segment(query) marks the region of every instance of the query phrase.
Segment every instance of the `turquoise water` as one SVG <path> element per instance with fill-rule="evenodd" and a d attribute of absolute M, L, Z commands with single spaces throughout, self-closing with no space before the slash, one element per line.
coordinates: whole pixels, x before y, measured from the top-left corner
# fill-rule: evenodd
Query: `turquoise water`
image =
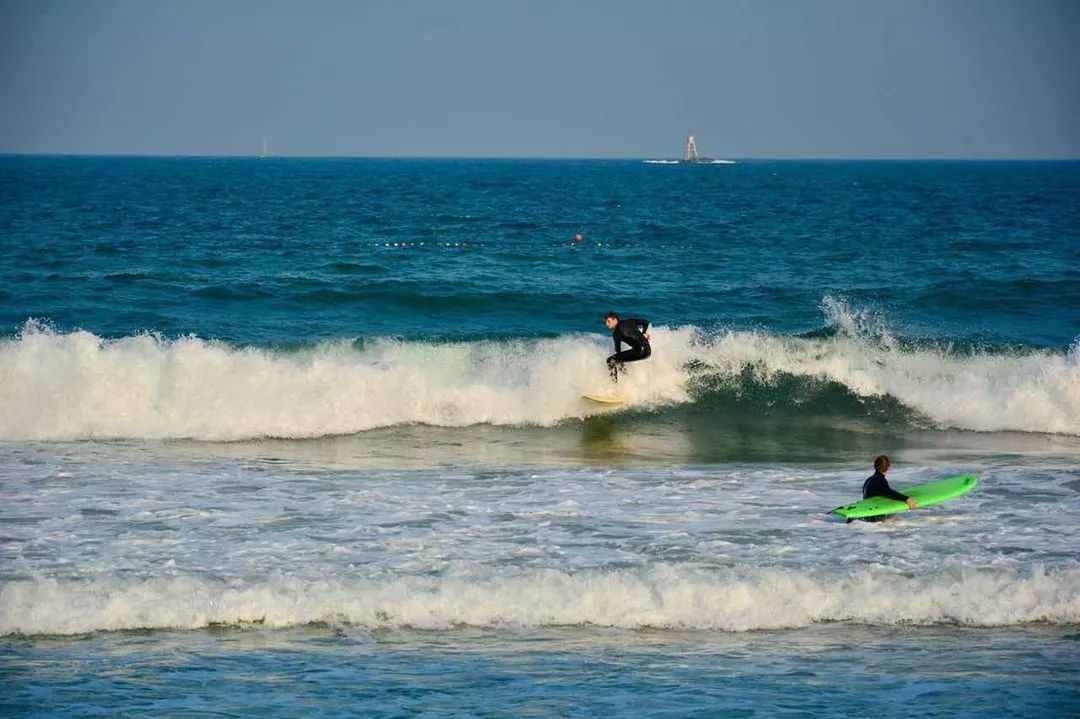
<path fill-rule="evenodd" d="M 871 701 L 883 716 L 1071 716 L 1080 709 L 1077 682 L 1080 569 L 1080 162 L 754 162 L 709 166 L 654 165 L 633 161 L 70 158 L 0 156 L 0 505 L 0 706 L 7 715 L 266 713 L 385 716 L 861 716 Z M 972 472 L 981 482 L 969 496 L 879 525 L 835 523 L 825 511 L 855 499 L 874 455 L 892 455 L 894 487 Z M 620 380 L 631 407 L 605 411 L 579 397 L 607 387 L 603 314 L 610 308 L 654 322 L 654 355 Z"/>
<path fill-rule="evenodd" d="M 144 330 L 246 343 L 288 345 L 332 338 L 386 335 L 417 337 L 551 336 L 599 329 L 594 317 L 612 306 L 643 314 L 666 326 L 759 328 L 782 333 L 813 332 L 829 325 L 818 307 L 825 296 L 843 296 L 857 309 L 881 311 L 895 332 L 910 338 L 1014 343 L 1063 349 L 1077 336 L 1080 163 L 755 162 L 732 166 L 658 166 L 626 161 L 281 160 L 6 157 L 0 160 L 0 224 L 5 236 L 0 327 L 14 334 L 30 315 L 113 338 Z"/>

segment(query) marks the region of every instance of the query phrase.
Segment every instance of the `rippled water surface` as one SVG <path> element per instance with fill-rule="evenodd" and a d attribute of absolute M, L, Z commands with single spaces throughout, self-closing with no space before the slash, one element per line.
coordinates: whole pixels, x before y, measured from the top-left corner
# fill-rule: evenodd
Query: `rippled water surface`
<path fill-rule="evenodd" d="M 1080 513 L 1080 167 L 1075 163 L 747 163 L 701 167 L 596 161 L 252 160 L 0 157 L 0 713 L 12 716 L 128 715 L 405 716 L 810 716 L 1065 717 L 1080 713 L 1080 549 L 1076 518 Z M 962 473 L 980 478 L 970 495 L 879 523 L 846 523 L 827 512 L 857 497 L 874 455 L 893 457 L 889 481 L 899 489 Z M 653 322 L 653 355 L 619 380 L 631 404 L 607 410 L 584 401 L 582 393 L 610 390 L 601 314 L 612 308 Z"/>

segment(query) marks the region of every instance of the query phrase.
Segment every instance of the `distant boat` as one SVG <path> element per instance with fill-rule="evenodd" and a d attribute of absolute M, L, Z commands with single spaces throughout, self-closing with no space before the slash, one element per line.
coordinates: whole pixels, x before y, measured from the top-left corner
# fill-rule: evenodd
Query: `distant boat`
<path fill-rule="evenodd" d="M 648 164 L 736 164 L 734 160 L 717 159 L 705 157 L 700 154 L 697 148 L 695 135 L 690 134 L 688 137 L 685 151 L 682 159 L 678 160 L 671 160 L 667 159 L 657 160 L 645 160 L 644 162 Z"/>
<path fill-rule="evenodd" d="M 262 160 L 269 156 L 267 140 L 265 136 L 262 136 L 262 144 L 261 151 L 259 156 Z"/>

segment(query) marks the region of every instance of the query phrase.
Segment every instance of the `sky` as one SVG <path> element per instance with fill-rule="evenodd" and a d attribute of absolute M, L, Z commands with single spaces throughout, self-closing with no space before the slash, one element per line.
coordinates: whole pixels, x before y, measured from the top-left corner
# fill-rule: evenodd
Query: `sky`
<path fill-rule="evenodd" d="M 678 157 L 690 132 L 704 155 L 728 158 L 1080 158 L 1080 0 L 375 0 L 288 2 L 277 0 L 0 0 L 0 153 L 257 155 L 264 135 L 273 156 Z"/>

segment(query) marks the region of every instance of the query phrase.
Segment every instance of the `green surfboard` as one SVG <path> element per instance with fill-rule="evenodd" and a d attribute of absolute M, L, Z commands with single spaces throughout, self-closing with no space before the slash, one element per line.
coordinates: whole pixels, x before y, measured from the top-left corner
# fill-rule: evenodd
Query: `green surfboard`
<path fill-rule="evenodd" d="M 964 495 L 976 486 L 977 478 L 972 475 L 963 475 L 948 478 L 898 491 L 917 500 L 917 510 Z M 872 497 L 854 503 L 836 508 L 831 512 L 849 519 L 856 519 L 873 517 L 909 511 L 907 503 L 883 497 Z"/>

